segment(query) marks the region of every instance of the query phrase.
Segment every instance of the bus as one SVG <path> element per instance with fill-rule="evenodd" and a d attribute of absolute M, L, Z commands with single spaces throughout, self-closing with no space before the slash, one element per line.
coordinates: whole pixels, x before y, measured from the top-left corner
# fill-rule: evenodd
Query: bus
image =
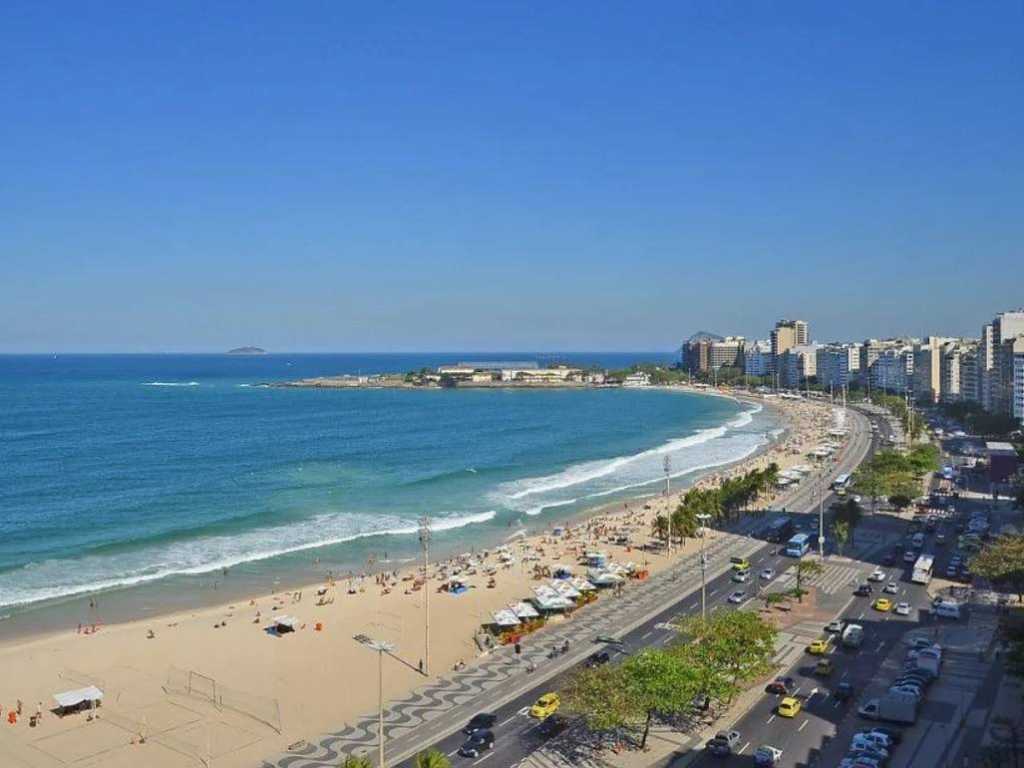
<path fill-rule="evenodd" d="M 834 491 L 845 491 L 849 485 L 851 480 L 851 475 L 847 473 L 843 473 L 836 477 L 831 486 Z"/>
<path fill-rule="evenodd" d="M 787 556 L 800 558 L 810 550 L 810 538 L 808 534 L 804 533 L 799 533 L 790 538 L 786 545 L 785 553 Z"/>
<path fill-rule="evenodd" d="M 794 526 L 792 519 L 788 517 L 781 517 L 773 521 L 769 526 L 766 532 L 766 539 L 771 542 L 783 543 L 793 534 Z"/>
<path fill-rule="evenodd" d="M 911 578 L 912 582 L 920 584 L 928 584 L 931 580 L 934 561 L 934 556 L 927 554 L 923 554 L 919 556 L 914 564 Z"/>

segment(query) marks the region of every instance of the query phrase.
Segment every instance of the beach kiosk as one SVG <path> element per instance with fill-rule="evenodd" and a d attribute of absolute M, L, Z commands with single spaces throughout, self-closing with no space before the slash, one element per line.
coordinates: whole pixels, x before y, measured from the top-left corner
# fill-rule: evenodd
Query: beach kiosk
<path fill-rule="evenodd" d="M 85 709 L 92 709 L 99 706 L 104 696 L 104 692 L 95 686 L 82 688 L 55 694 L 53 698 L 57 704 L 58 715 L 62 716 Z"/>

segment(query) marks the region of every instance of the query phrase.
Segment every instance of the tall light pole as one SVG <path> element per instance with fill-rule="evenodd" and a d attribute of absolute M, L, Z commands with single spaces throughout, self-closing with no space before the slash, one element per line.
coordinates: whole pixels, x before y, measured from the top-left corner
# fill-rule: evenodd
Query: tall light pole
<path fill-rule="evenodd" d="M 386 768 L 385 757 L 385 746 L 383 703 L 383 657 L 385 653 L 391 654 L 396 646 L 383 640 L 372 639 L 365 635 L 359 634 L 354 636 L 353 640 L 378 653 L 378 739 L 379 743 L 378 768 Z"/>
<path fill-rule="evenodd" d="M 824 560 L 824 543 L 825 539 L 824 532 L 823 507 L 823 500 L 824 498 L 823 487 L 825 480 L 825 473 L 820 473 L 818 478 L 817 489 L 819 505 L 819 534 L 818 538 L 819 550 L 819 556 L 822 561 Z"/>
<path fill-rule="evenodd" d="M 709 514 L 698 514 L 697 517 L 701 524 L 701 544 L 700 555 L 701 577 L 701 604 L 702 620 L 706 622 L 706 556 L 704 551 L 706 535 L 706 521 L 711 518 Z"/>
<path fill-rule="evenodd" d="M 670 485 L 671 457 L 666 455 L 663 462 L 663 466 L 665 474 L 666 484 L 665 492 L 666 504 L 666 510 L 668 525 L 668 555 L 671 556 L 672 552 L 672 514 L 671 505 L 669 500 L 670 494 Z"/>
<path fill-rule="evenodd" d="M 429 543 L 431 538 L 430 519 L 427 514 L 420 519 L 419 538 L 423 552 L 423 577 L 424 633 L 424 648 L 423 667 L 422 671 L 424 675 L 429 675 L 429 595 L 430 591 L 429 584 Z"/>

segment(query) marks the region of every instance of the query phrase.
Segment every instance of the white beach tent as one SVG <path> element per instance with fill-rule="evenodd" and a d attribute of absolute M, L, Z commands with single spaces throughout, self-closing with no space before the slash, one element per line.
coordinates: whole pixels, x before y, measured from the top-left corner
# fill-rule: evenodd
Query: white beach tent
<path fill-rule="evenodd" d="M 574 588 L 580 592 L 586 592 L 593 591 L 597 588 L 590 582 L 582 577 L 575 577 L 569 582 Z"/>
<path fill-rule="evenodd" d="M 503 609 L 492 613 L 493 623 L 499 627 L 507 628 L 516 626 L 521 622 L 514 611 L 508 609 Z"/>
<path fill-rule="evenodd" d="M 538 618 L 540 615 L 538 611 L 530 603 L 522 601 L 510 606 L 510 610 L 512 610 L 519 619 L 525 619 Z"/>
<path fill-rule="evenodd" d="M 551 587 L 560 595 L 571 600 L 574 600 L 580 596 L 580 592 L 574 588 L 569 581 L 556 581 L 551 581 Z"/>
<path fill-rule="evenodd" d="M 617 585 L 625 580 L 624 576 L 609 570 L 597 569 L 591 569 L 588 573 L 588 580 L 598 587 L 608 587 Z"/>
<path fill-rule="evenodd" d="M 73 709 L 87 703 L 91 706 L 96 702 L 101 701 L 104 696 L 103 691 L 95 686 L 89 686 L 87 687 L 55 694 L 53 698 L 61 709 Z"/>
<path fill-rule="evenodd" d="M 544 611 L 562 611 L 574 607 L 574 603 L 554 590 L 549 586 L 545 585 L 541 585 L 533 588 L 534 596 L 532 600 L 539 610 Z"/>

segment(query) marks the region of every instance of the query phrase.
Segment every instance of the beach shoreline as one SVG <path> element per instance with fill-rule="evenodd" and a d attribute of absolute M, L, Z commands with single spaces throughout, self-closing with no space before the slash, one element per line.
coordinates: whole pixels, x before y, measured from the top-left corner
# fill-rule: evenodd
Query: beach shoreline
<path fill-rule="evenodd" d="M 71 681 L 101 680 L 120 712 L 144 713 L 155 720 L 167 705 L 164 689 L 169 668 L 197 671 L 224 686 L 278 702 L 282 723 L 281 733 L 260 731 L 258 745 L 238 749 L 218 760 L 220 765 L 248 765 L 294 741 L 348 721 L 371 708 L 375 699 L 366 650 L 351 640 L 354 634 L 382 635 L 395 644 L 405 664 L 392 672 L 385 684 L 385 697 L 401 696 L 427 680 L 417 669 L 423 650 L 423 591 L 412 588 L 420 563 L 414 562 L 393 569 L 387 577 L 371 574 L 349 581 L 343 575 L 230 602 L 93 628 L 68 627 L 57 632 L 0 641 L 0 663 L 13 674 L 0 683 L 0 703 L 14 700 L 41 701 L 55 691 L 79 686 Z M 697 546 L 693 539 L 670 556 L 636 548 L 649 540 L 652 517 L 675 506 L 689 487 L 707 487 L 727 476 L 776 463 L 792 467 L 827 427 L 832 409 L 809 403 L 773 403 L 757 398 L 749 400 L 779 413 L 783 435 L 739 461 L 705 472 L 689 486 L 674 488 L 668 499 L 660 494 L 595 507 L 556 521 L 538 521 L 530 533 L 516 534 L 507 545 L 513 563 L 500 563 L 494 546 L 477 552 L 468 592 L 459 596 L 434 591 L 441 575 L 466 566 L 451 559 L 445 568 L 432 557 L 429 601 L 433 630 L 429 675 L 445 674 L 456 663 L 470 663 L 482 654 L 474 639 L 481 625 L 487 623 L 492 612 L 529 597 L 536 581 L 528 562 L 548 569 L 563 561 L 574 564 L 582 548 L 598 542 L 614 562 L 631 562 L 655 574 Z M 268 619 L 295 614 L 297 631 L 278 638 L 267 631 Z M 625 532 L 631 544 L 619 547 L 603 540 L 609 530 Z M 151 760 L 154 766 L 185 765 L 168 758 Z M 343 704 L 332 699 L 331 690 L 347 690 Z M 9 734 L 0 730 L 0 751 Z M 555 525 L 565 530 L 560 536 L 552 536 Z"/>

